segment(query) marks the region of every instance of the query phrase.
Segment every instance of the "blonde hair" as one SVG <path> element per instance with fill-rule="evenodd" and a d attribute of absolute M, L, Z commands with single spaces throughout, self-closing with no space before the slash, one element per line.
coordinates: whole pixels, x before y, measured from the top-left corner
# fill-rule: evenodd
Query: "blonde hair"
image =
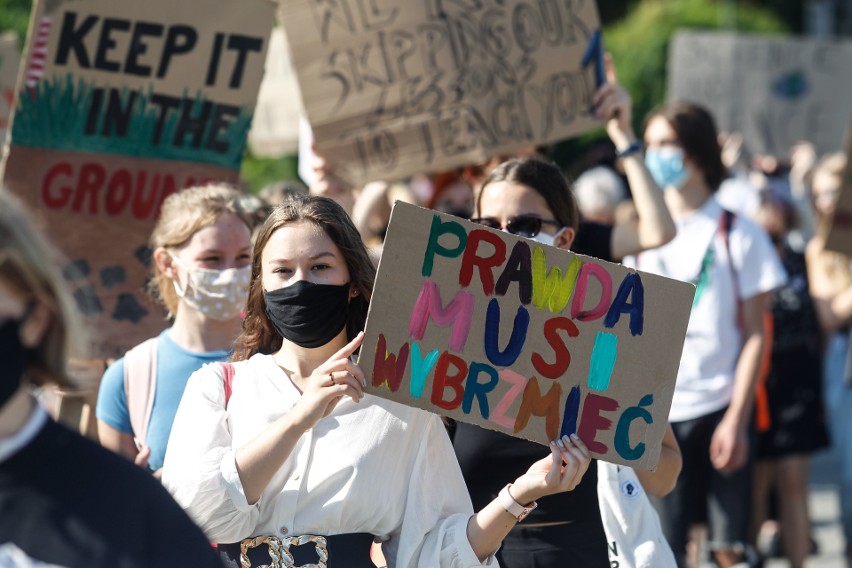
<path fill-rule="evenodd" d="M 40 386 L 49 383 L 54 383 L 60 386 L 73 386 L 65 373 L 69 354 L 81 355 L 85 336 L 75 304 L 63 280 L 56 267 L 63 264 L 61 256 L 31 222 L 19 201 L 6 191 L 0 189 L 0 278 L 22 293 L 37 300 L 52 313 L 52 320 L 41 343 L 33 349 L 28 362 L 27 377 L 33 383 Z"/>
<path fill-rule="evenodd" d="M 819 173 L 823 173 L 839 179 L 842 178 L 846 168 L 847 162 L 847 156 L 842 152 L 836 152 L 823 157 L 814 168 L 814 174 Z"/>
<path fill-rule="evenodd" d="M 235 188 L 222 184 L 208 184 L 185 189 L 169 196 L 163 202 L 158 221 L 150 237 L 149 242 L 152 251 L 158 248 L 177 248 L 189 241 L 196 232 L 215 223 L 223 213 L 232 213 L 238 216 L 251 231 L 252 225 L 251 217 L 245 210 L 241 202 L 241 195 Z M 148 284 L 150 295 L 165 306 L 172 318 L 176 312 L 179 300 L 171 279 L 162 274 L 156 264 L 152 260 L 152 276 Z"/>
<path fill-rule="evenodd" d="M 839 293 L 852 285 L 852 269 L 850 269 L 850 257 L 844 254 L 828 250 L 822 247 L 814 260 L 819 263 L 826 280 L 825 284 L 831 291 L 831 295 Z M 836 152 L 823 157 L 816 165 L 811 175 L 811 181 L 818 173 L 835 179 L 839 188 L 843 183 L 843 177 L 846 171 L 847 163 L 847 156 L 842 152 Z M 817 228 L 818 240 L 823 246 L 828 234 L 831 219 L 824 216 L 815 209 L 817 217 Z"/>

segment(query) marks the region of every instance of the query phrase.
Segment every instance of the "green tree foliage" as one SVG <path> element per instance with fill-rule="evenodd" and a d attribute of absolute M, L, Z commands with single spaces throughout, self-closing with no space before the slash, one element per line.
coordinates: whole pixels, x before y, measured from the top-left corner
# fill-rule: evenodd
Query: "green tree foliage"
<path fill-rule="evenodd" d="M 638 127 L 651 109 L 665 101 L 666 92 L 668 46 L 675 31 L 686 28 L 699 29 L 727 29 L 745 32 L 764 33 L 783 33 L 788 31 L 788 26 L 769 9 L 731 1 L 695 0 L 645 0 L 635 5 L 626 18 L 605 28 L 604 37 L 606 48 L 612 55 L 620 81 L 632 95 L 634 103 L 634 122 Z"/>
<path fill-rule="evenodd" d="M 287 156 L 280 158 L 262 158 L 254 156 L 248 151 L 241 166 L 241 176 L 243 183 L 247 189 L 253 192 L 257 192 L 269 183 L 288 180 L 299 179 L 297 168 L 298 161 L 296 156 Z"/>
<path fill-rule="evenodd" d="M 31 5 L 31 0 L 0 0 L 0 31 L 12 30 L 18 33 L 19 41 L 19 46 L 22 48 L 25 42 L 29 21 Z"/>

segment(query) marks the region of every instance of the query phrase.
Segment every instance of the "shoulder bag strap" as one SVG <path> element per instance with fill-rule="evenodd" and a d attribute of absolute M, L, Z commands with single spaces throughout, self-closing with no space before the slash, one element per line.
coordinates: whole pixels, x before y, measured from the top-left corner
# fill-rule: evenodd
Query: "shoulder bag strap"
<path fill-rule="evenodd" d="M 771 418 L 768 394 L 766 387 L 766 383 L 771 367 L 771 357 L 774 334 L 774 323 L 771 311 L 767 309 L 764 319 L 764 344 L 756 386 L 755 411 L 755 423 L 758 431 L 765 432 L 771 428 Z M 729 238 L 735 217 L 734 213 L 724 209 L 720 221 L 720 232 L 724 242 L 730 265 L 737 306 L 737 326 L 743 330 L 743 317 L 742 300 L 739 289 L 738 274 L 731 253 Z"/>
<path fill-rule="evenodd" d="M 227 362 L 222 362 L 221 364 L 223 371 L 223 381 L 225 400 L 225 408 L 227 409 L 229 401 L 231 397 L 233 380 L 235 372 L 234 364 Z"/>
<path fill-rule="evenodd" d="M 124 378 L 125 394 L 129 417 L 136 441 L 140 445 L 144 446 L 146 442 L 147 431 L 153 406 L 157 375 L 157 347 L 159 338 L 155 337 L 145 341 L 128 351 L 124 359 Z"/>

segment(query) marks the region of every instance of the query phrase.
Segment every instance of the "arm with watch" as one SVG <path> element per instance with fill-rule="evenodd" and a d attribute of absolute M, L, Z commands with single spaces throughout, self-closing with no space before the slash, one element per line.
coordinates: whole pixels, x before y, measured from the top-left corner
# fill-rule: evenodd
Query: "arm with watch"
<path fill-rule="evenodd" d="M 593 109 L 596 117 L 606 121 L 607 132 L 616 149 L 616 154 L 625 172 L 639 219 L 633 223 L 618 223 L 613 228 L 611 242 L 611 258 L 618 259 L 663 245 L 673 239 L 676 233 L 676 228 L 664 200 L 664 194 L 645 165 L 642 142 L 637 139 L 632 126 L 632 101 L 628 92 L 618 82 L 611 58 L 608 53 L 605 58 L 607 82 L 599 88 L 593 99 Z"/>
<path fill-rule="evenodd" d="M 590 463 L 590 454 L 588 449 L 576 434 L 550 442 L 551 454 L 534 463 L 524 474 L 503 488 L 495 499 L 470 518 L 467 528 L 467 536 L 478 557 L 482 560 L 495 553 L 502 541 L 513 527 L 524 519 L 537 505 L 536 501 L 544 496 L 573 490 L 580 482 Z"/>

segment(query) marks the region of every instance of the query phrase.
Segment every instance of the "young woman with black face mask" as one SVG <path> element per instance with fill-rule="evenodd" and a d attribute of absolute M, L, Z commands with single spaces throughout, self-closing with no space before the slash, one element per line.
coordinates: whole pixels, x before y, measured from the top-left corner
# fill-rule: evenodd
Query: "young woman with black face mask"
<path fill-rule="evenodd" d="M 60 566 L 69 568 L 217 566 L 219 562 L 201 531 L 195 526 L 157 481 L 136 466 L 50 419 L 31 394 L 32 388 L 51 384 L 74 387 L 64 373 L 70 338 L 80 339 L 82 334 L 62 278 L 54 270 L 59 263 L 53 251 L 27 221 L 23 210 L 5 193 L 0 190 L 0 360 L 3 364 L 0 374 L 0 566 Z"/>
<path fill-rule="evenodd" d="M 437 415 L 363 393 L 366 377 L 351 357 L 361 344 L 375 270 L 353 224 L 341 207 L 328 198 L 306 197 L 287 202 L 274 211 L 257 234 L 246 320 L 230 369 L 220 363 L 207 366 L 191 377 L 176 417 L 164 466 L 163 483 L 205 530 L 228 566 L 267 564 L 272 553 L 294 566 L 328 560 L 328 567 L 371 568 L 370 549 L 375 538 L 381 541 L 388 566 L 466 567 L 494 565 L 493 556 L 503 538 L 539 497 L 575 488 L 589 465 L 588 449 L 577 439 L 567 438 L 551 443 L 551 453 L 533 464 L 507 487 L 503 495 L 475 514 L 444 426 Z"/>

